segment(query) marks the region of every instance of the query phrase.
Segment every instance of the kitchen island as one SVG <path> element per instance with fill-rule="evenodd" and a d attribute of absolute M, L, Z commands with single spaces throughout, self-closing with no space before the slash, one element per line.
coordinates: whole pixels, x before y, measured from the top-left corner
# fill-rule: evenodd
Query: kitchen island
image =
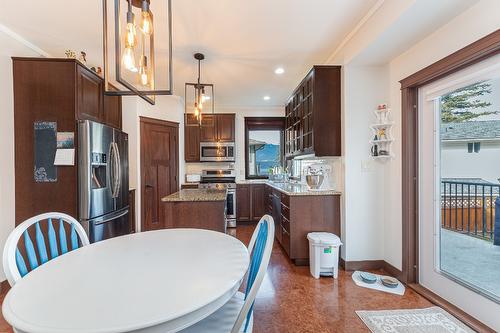
<path fill-rule="evenodd" d="M 195 228 L 212 230 L 222 232 L 226 232 L 225 212 L 226 206 L 227 190 L 203 189 L 181 189 L 180 191 L 172 194 L 161 199 L 165 215 L 164 228 Z"/>

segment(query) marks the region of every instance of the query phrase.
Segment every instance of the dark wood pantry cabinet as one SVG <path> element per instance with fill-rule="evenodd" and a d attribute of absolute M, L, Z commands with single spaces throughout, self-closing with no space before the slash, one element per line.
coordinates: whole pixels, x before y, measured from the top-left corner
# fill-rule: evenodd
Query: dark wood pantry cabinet
<path fill-rule="evenodd" d="M 235 142 L 235 114 L 203 114 L 201 123 L 201 125 L 193 114 L 185 114 L 185 162 L 200 162 L 200 142 Z"/>
<path fill-rule="evenodd" d="M 294 91 L 287 103 L 285 109 L 286 122 L 285 139 L 285 156 L 289 158 L 299 155 L 313 153 L 317 156 L 341 156 L 341 66 L 314 66 Z"/>
<path fill-rule="evenodd" d="M 35 162 L 34 139 L 34 122 L 57 122 L 57 132 L 74 132 L 75 144 L 77 139 L 77 121 L 87 119 L 103 123 L 120 128 L 122 123 L 121 96 L 105 96 L 103 90 L 104 80 L 75 59 L 45 58 L 27 58 L 13 57 L 14 116 L 15 144 L 15 186 L 16 224 L 28 218 L 49 210 L 63 212 L 73 216 L 78 216 L 77 191 L 77 166 L 57 167 L 57 182 L 35 182 L 33 173 Z M 77 155 L 74 161 L 79 161 Z"/>

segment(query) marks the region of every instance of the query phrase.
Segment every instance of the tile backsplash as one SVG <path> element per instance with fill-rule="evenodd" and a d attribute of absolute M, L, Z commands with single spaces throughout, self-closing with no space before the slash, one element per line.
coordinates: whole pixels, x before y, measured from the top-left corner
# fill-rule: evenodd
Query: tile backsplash
<path fill-rule="evenodd" d="M 306 177 L 309 166 L 315 166 L 316 169 L 321 169 L 325 177 L 321 189 L 343 191 L 343 161 L 341 157 L 317 157 L 311 156 L 305 158 L 292 160 L 291 164 L 289 164 L 289 171 L 298 176 L 300 175 L 300 179 L 295 180 L 303 184 L 306 184 Z M 237 172 L 237 180 L 244 180 L 244 169 L 238 168 L 239 165 L 232 163 L 186 163 L 186 174 L 201 174 L 202 169 L 224 169 L 235 168 Z"/>
<path fill-rule="evenodd" d="M 309 157 L 311 158 L 297 159 L 292 160 L 292 167 L 294 175 L 298 177 L 300 174 L 300 180 L 296 179 L 301 183 L 306 184 L 306 176 L 308 172 L 308 168 L 312 167 L 317 170 L 320 170 L 325 177 L 321 189 L 328 190 L 335 190 L 342 191 L 343 187 L 342 177 L 343 165 L 341 157 Z"/>

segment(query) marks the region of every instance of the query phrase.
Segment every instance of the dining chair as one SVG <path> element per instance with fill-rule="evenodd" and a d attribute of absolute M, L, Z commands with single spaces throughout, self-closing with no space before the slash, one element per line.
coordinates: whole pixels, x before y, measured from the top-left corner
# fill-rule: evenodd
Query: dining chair
<path fill-rule="evenodd" d="M 273 217 L 265 214 L 260 220 L 253 233 L 248 249 L 251 254 L 251 258 L 247 277 L 245 293 L 238 292 L 223 306 L 211 315 L 199 322 L 179 332 L 182 333 L 197 333 L 201 332 L 206 333 L 230 333 L 244 332 L 248 333 L 252 332 L 253 326 L 253 307 L 255 298 L 265 276 L 273 247 L 275 229 Z"/>
<path fill-rule="evenodd" d="M 83 228 L 77 220 L 67 214 L 54 212 L 50 212 L 35 216 L 23 222 L 16 227 L 8 237 L 4 247 L 3 258 L 3 266 L 8 282 L 12 286 L 20 279 L 39 266 L 44 264 L 48 261 L 75 249 L 89 244 L 89 240 Z M 41 223 L 46 220 L 50 257 L 47 251 L 46 240 L 41 228 Z M 31 239 L 30 234 L 31 228 L 34 224 L 35 245 Z M 23 236 L 23 243 L 21 247 L 25 254 L 25 258 L 19 249 L 21 236 Z M 54 220 L 58 220 L 57 234 L 52 221 Z M 24 259 L 27 258 L 29 265 L 29 269 Z M 68 248 L 68 235 L 71 248 Z M 67 223 L 69 228 L 64 227 Z"/>

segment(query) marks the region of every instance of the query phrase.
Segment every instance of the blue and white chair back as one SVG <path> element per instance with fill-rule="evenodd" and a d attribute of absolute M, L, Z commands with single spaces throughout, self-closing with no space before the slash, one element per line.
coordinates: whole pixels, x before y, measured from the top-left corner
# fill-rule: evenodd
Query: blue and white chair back
<path fill-rule="evenodd" d="M 259 222 L 251 238 L 248 249 L 251 254 L 250 266 L 247 275 L 247 283 L 245 293 L 245 300 L 243 306 L 230 333 L 247 332 L 253 315 L 253 307 L 256 295 L 261 285 L 267 270 L 271 255 L 274 240 L 275 228 L 273 218 L 269 215 L 264 215 Z"/>
<path fill-rule="evenodd" d="M 38 215 L 27 220 L 17 226 L 9 236 L 4 247 L 3 258 L 3 265 L 6 276 L 11 287 L 20 279 L 39 266 L 44 264 L 48 261 L 75 249 L 89 244 L 89 240 L 82 226 L 72 217 L 66 214 L 53 212 Z M 42 228 L 46 222 L 47 237 L 49 239 L 46 241 Z M 31 240 L 30 233 L 33 235 L 32 225 L 34 225 L 34 231 L 35 243 Z M 23 245 L 20 251 L 19 247 L 21 237 L 23 237 Z M 28 266 L 25 259 L 27 258 Z M 47 243 L 49 251 L 47 251 Z"/>

